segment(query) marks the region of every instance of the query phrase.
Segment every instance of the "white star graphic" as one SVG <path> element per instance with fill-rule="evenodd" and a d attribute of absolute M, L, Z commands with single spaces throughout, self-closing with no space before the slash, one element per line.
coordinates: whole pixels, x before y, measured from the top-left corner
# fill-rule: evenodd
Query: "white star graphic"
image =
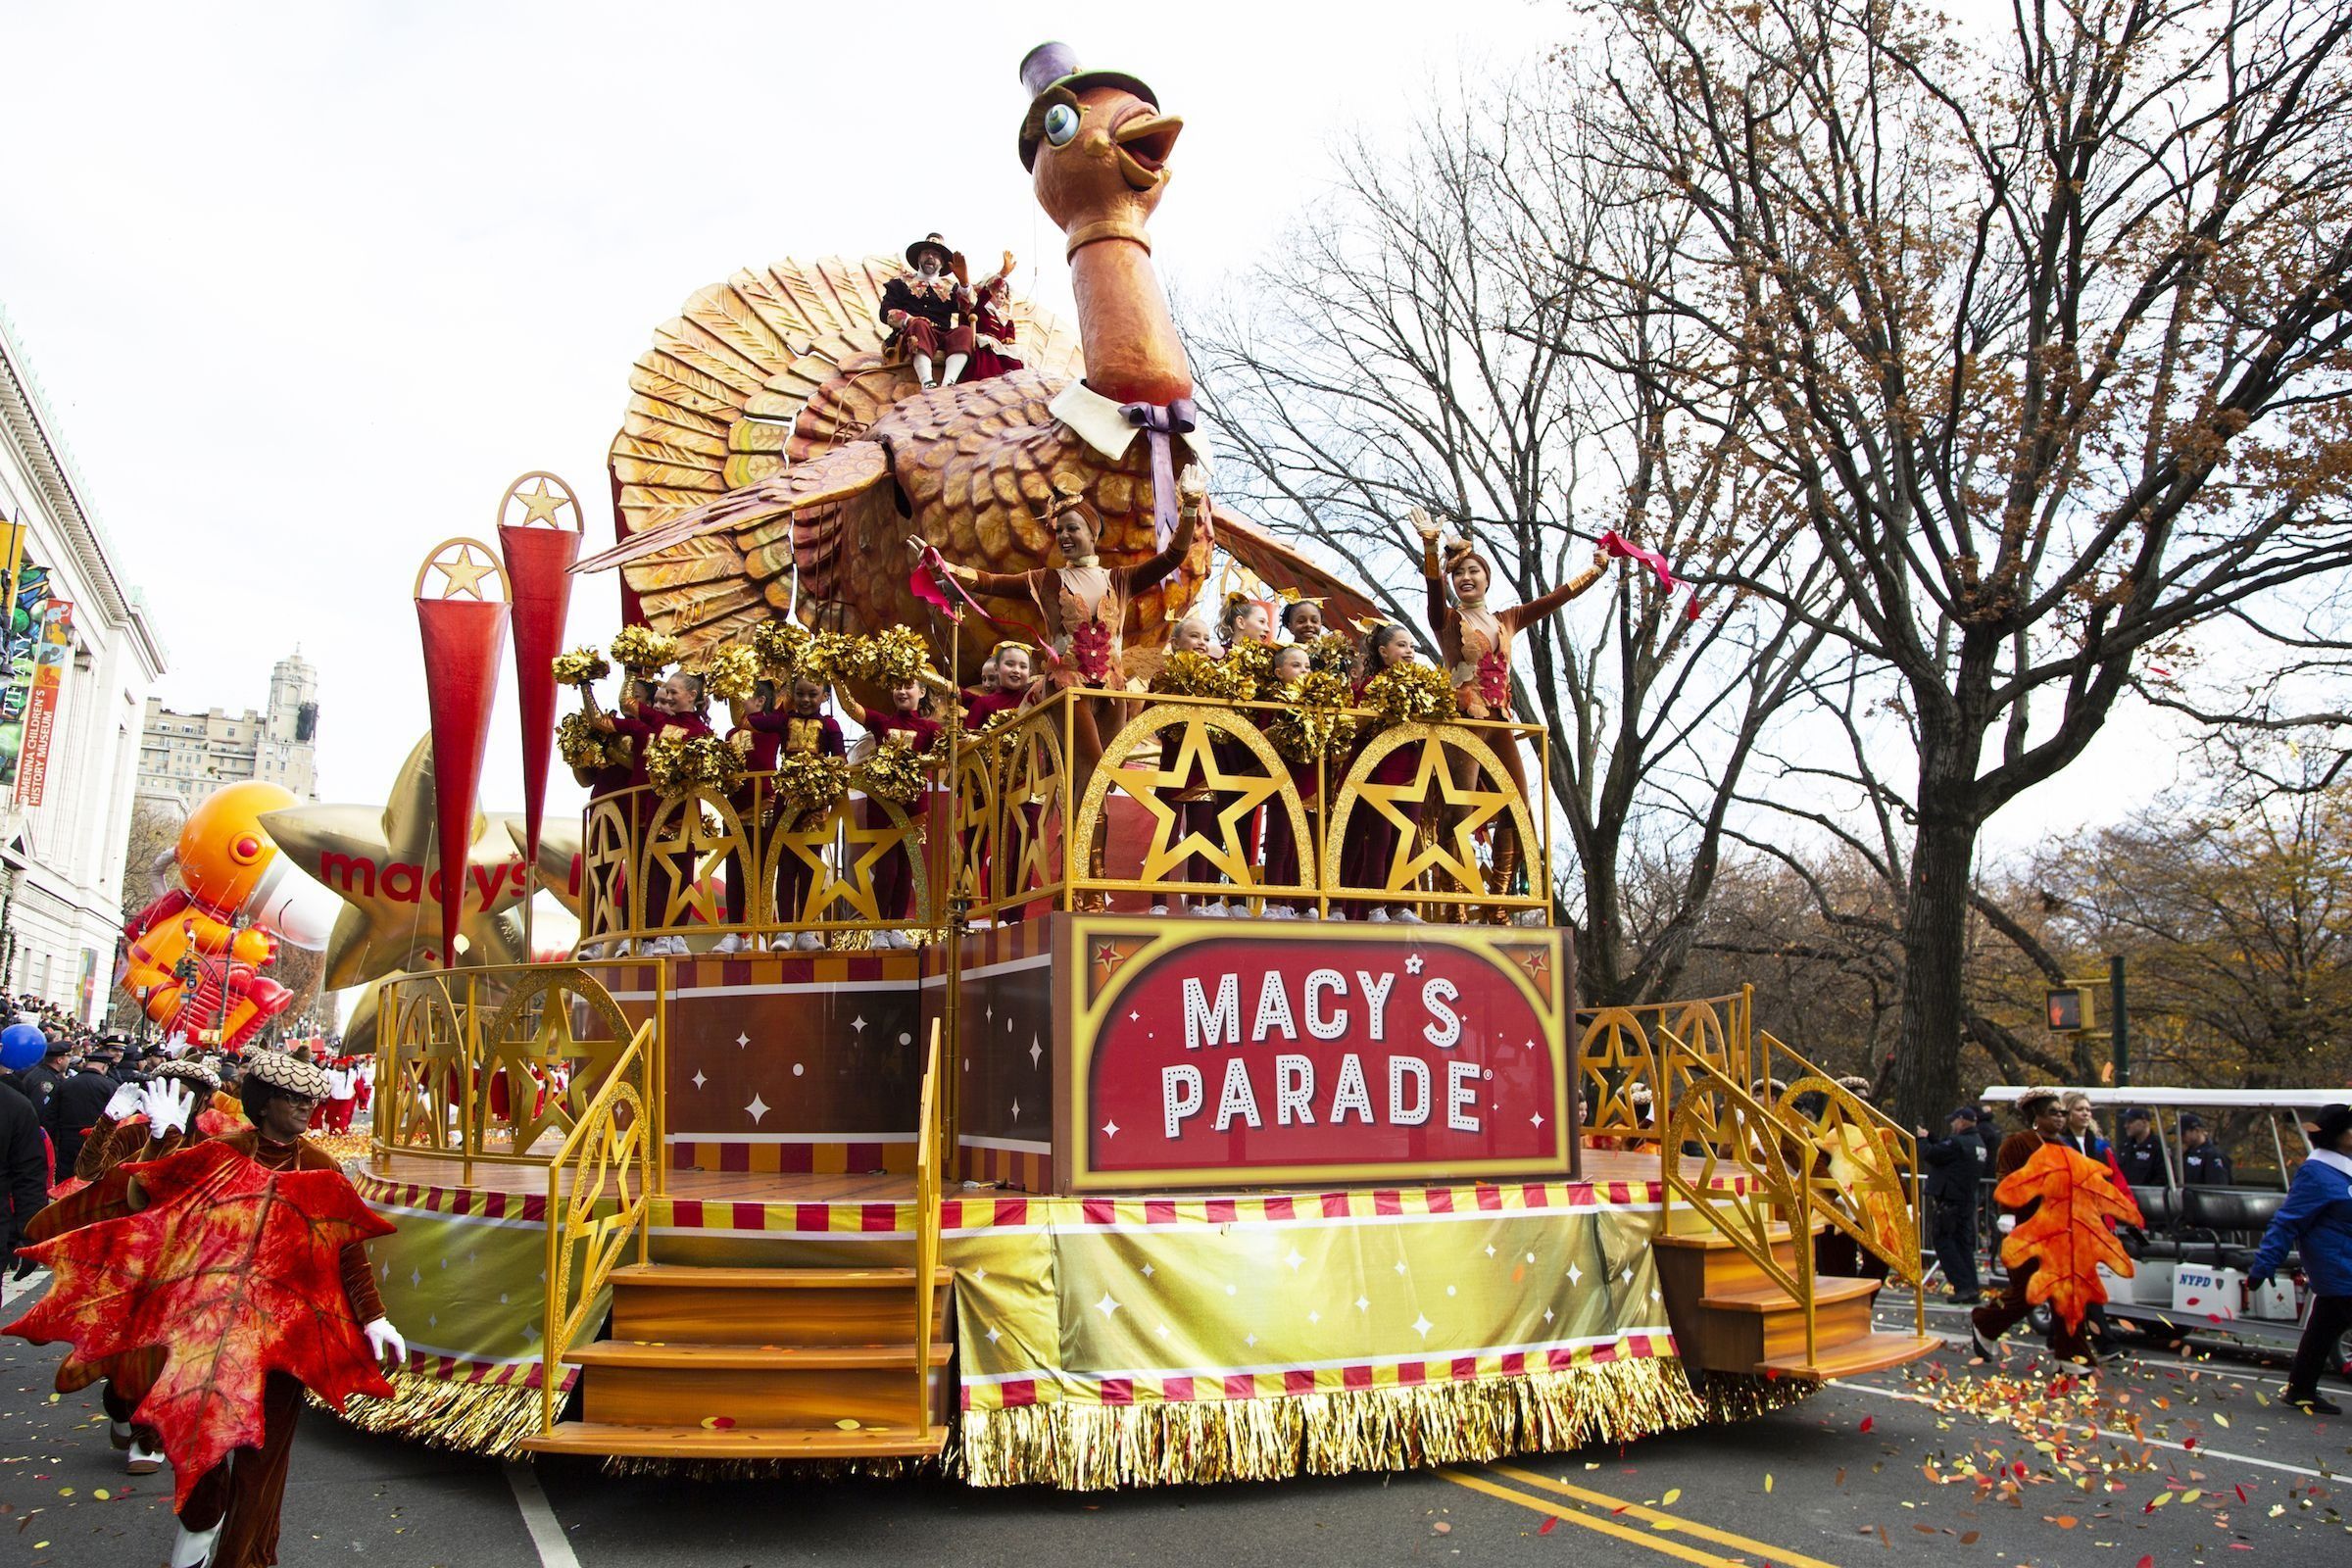
<path fill-rule="evenodd" d="M 1142 1267 L 1141 1272 L 1146 1278 L 1152 1277 L 1155 1273 L 1155 1267 L 1148 1261 Z"/>
<path fill-rule="evenodd" d="M 852 1020 L 851 1028 L 860 1034 L 867 1025 L 861 1014 Z"/>
<path fill-rule="evenodd" d="M 1408 974 L 1413 975 L 1419 975 L 1425 966 L 1425 960 L 1417 951 L 1408 956 L 1405 966 Z"/>
<path fill-rule="evenodd" d="M 1530 1051 L 1537 1049 L 1537 1043 L 1531 1038 L 1523 1042 L 1523 1049 Z"/>
<path fill-rule="evenodd" d="M 1403 1276 L 1407 1271 L 1407 1265 L 1402 1259 L 1398 1259 L 1394 1266 L 1396 1272 Z"/>
<path fill-rule="evenodd" d="M 1653 1301 L 1658 1301 L 1662 1299 L 1661 1294 L 1658 1290 L 1653 1288 L 1649 1294 L 1650 1298 Z"/>
<path fill-rule="evenodd" d="M 1102 1129 L 1106 1138 L 1115 1138 L 1119 1130 L 1114 1118 L 1105 1122 Z"/>
<path fill-rule="evenodd" d="M 1033 1036 L 1033 1041 L 1028 1053 L 1033 1065 L 1033 1070 L 1038 1066 L 1042 1055 L 1042 1045 L 1037 1037 Z"/>
<path fill-rule="evenodd" d="M 691 1081 L 698 1091 L 705 1086 L 708 1080 L 705 1074 L 698 1069 Z"/>
<path fill-rule="evenodd" d="M 1411 1326 L 1419 1336 L 1425 1340 L 1429 1331 L 1435 1326 L 1422 1314 L 1417 1314 L 1416 1319 Z"/>
<path fill-rule="evenodd" d="M 1225 1288 L 1226 1294 L 1230 1297 L 1238 1295 L 1238 1289 L 1235 1285 L 1228 1284 Z"/>
<path fill-rule="evenodd" d="M 997 1329 L 992 1327 L 987 1332 L 985 1338 L 993 1345 L 999 1343 L 1001 1339 L 1001 1332 Z"/>
<path fill-rule="evenodd" d="M 1540 1128 L 1544 1123 L 1544 1119 L 1539 1112 L 1532 1115 L 1531 1120 L 1533 1126 Z"/>
<path fill-rule="evenodd" d="M 421 1276 L 420 1272 L 413 1268 L 411 1277 L 413 1288 L 420 1288 L 421 1284 Z"/>
<path fill-rule="evenodd" d="M 1010 1108 L 1010 1113 L 1013 1120 L 1017 1122 L 1020 1115 L 1020 1107 L 1016 1097 L 1012 1102 Z"/>
<path fill-rule="evenodd" d="M 758 1125 L 769 1108 L 756 1092 L 754 1099 L 744 1107 Z"/>
<path fill-rule="evenodd" d="M 1496 1250 L 1494 1246 L 1491 1244 L 1486 1247 L 1485 1251 L 1487 1255 L 1491 1258 L 1496 1255 Z"/>
<path fill-rule="evenodd" d="M 1546 1323 L 1553 1321 L 1554 1317 L 1554 1312 L 1548 1308 L 1544 1312 L 1544 1318 Z"/>
<path fill-rule="evenodd" d="M 974 1271 L 975 1281 L 984 1281 L 987 1277 L 987 1271 L 983 1268 L 979 1268 Z"/>
<path fill-rule="evenodd" d="M 1296 1272 L 1301 1266 L 1304 1261 L 1303 1257 L 1296 1251 L 1295 1247 L 1285 1258 L 1285 1262 Z"/>
<path fill-rule="evenodd" d="M 1319 1312 L 1311 1310 L 1307 1316 L 1309 1323 L 1314 1324 L 1319 1323 Z"/>
<path fill-rule="evenodd" d="M 1106 1318 L 1110 1318 L 1119 1308 L 1121 1303 L 1117 1302 L 1106 1291 L 1100 1302 L 1095 1303 L 1096 1309 L 1102 1311 Z"/>
<path fill-rule="evenodd" d="M 736 1042 L 740 1050 L 748 1047 L 749 1041 L 748 1033 L 740 1033 Z"/>
<path fill-rule="evenodd" d="M 1361 1311 L 1367 1311 L 1369 1304 L 1367 1298 L 1359 1296 L 1353 1303 Z"/>
<path fill-rule="evenodd" d="M 1162 1323 L 1156 1331 L 1159 1337 L 1166 1338 L 1170 1336 L 1170 1331 L 1167 1325 Z"/>
<path fill-rule="evenodd" d="M 1252 1333 L 1245 1336 L 1245 1344 L 1253 1348 L 1257 1341 L 1257 1337 Z"/>
<path fill-rule="evenodd" d="M 1581 1281 L 1581 1268 L 1573 1263 L 1567 1272 L 1566 1276 L 1572 1286 Z"/>
<path fill-rule="evenodd" d="M 1634 1272 L 1629 1266 L 1623 1272 L 1621 1276 L 1624 1282 L 1630 1284 L 1634 1278 Z"/>
<path fill-rule="evenodd" d="M 432 1327 L 437 1328 L 438 1321 L 437 1314 L 428 1314 L 428 1327 Z"/>

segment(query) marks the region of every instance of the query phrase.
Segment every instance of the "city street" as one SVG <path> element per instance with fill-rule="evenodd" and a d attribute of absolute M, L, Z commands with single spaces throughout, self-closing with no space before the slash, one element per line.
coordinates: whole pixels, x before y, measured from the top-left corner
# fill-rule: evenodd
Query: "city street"
<path fill-rule="evenodd" d="M 996 1568 L 1057 1560 L 1154 1563 L 1205 1559 L 1246 1568 L 1326 1561 L 1520 1562 L 1551 1551 L 1608 1563 L 1861 1565 L 1932 1545 L 1943 1560 L 2002 1564 L 2214 1564 L 2226 1550 L 2304 1564 L 2346 1549 L 2337 1477 L 2352 1461 L 2352 1419 L 2313 1421 L 2278 1406 L 2278 1371 L 2236 1361 L 2128 1353 L 2091 1388 L 2041 1383 L 2046 1364 L 2021 1346 L 2000 1369 L 1972 1365 L 1958 1346 L 1951 1356 L 1827 1391 L 1798 1406 L 1738 1427 L 1662 1437 L 1631 1446 L 1423 1473 L 1102 1494 L 976 1491 L 947 1482 L 714 1482 L 605 1475 L 591 1463 L 502 1465 L 359 1435 L 313 1411 L 304 1418 L 288 1491 L 280 1561 L 293 1566 L 354 1558 L 390 1568 L 455 1565 L 716 1568 L 757 1563 L 942 1563 Z M 122 1475 L 94 1397 L 51 1395 L 58 1350 L 11 1342 L 0 1355 L 0 1534 L 10 1563 L 160 1563 L 171 1536 L 169 1473 L 133 1482 Z M 1947 1337 L 1960 1333 L 1958 1312 L 1931 1314 Z"/>

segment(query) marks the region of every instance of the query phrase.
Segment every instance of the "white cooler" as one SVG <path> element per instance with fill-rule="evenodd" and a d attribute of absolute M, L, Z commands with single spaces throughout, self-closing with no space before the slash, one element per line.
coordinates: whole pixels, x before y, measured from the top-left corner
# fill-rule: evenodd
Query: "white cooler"
<path fill-rule="evenodd" d="M 2193 1320 L 2231 1321 L 2245 1314 L 2246 1277 L 2242 1270 L 2182 1262 L 2174 1266 L 2172 1307 L 2175 1313 Z"/>
<path fill-rule="evenodd" d="M 2294 1284 L 2289 1279 L 2277 1278 L 2260 1287 L 2249 1287 L 2246 1314 L 2249 1318 L 2291 1323 L 2298 1321 L 2300 1316 Z"/>

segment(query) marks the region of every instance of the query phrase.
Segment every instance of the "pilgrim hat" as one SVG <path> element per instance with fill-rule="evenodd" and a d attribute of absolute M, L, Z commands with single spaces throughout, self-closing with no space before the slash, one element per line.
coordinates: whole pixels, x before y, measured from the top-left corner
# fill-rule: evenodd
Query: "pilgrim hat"
<path fill-rule="evenodd" d="M 947 270 L 953 264 L 954 254 L 939 232 L 933 232 L 907 246 L 904 254 L 908 267 L 919 270 L 921 255 L 927 251 L 936 253 L 939 257 L 942 270 Z"/>
<path fill-rule="evenodd" d="M 1032 48 L 1019 65 L 1020 80 L 1032 98 L 1019 133 L 1019 150 L 1024 169 L 1033 169 L 1044 130 L 1043 122 L 1051 92 L 1072 97 L 1092 86 L 1108 85 L 1128 91 L 1156 111 L 1160 106 L 1155 93 L 1140 79 L 1124 73 L 1081 70 L 1075 50 L 1066 44 L 1051 41 Z"/>

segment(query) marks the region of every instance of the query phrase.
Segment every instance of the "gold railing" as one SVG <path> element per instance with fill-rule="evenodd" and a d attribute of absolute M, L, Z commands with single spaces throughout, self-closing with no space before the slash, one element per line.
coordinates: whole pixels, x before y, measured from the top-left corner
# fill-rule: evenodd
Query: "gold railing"
<path fill-rule="evenodd" d="M 941 1106 L 942 1071 L 941 1024 L 933 1019 L 919 1100 L 916 1153 L 915 1358 L 915 1398 L 913 1431 L 927 1434 L 931 1423 L 931 1347 L 938 1324 L 933 1281 L 940 1255 L 941 1208 L 944 1174 L 949 1154 Z"/>
<path fill-rule="evenodd" d="M 853 793 L 816 815 L 804 817 L 775 802 L 772 773 L 754 773 L 731 796 L 703 791 L 666 799 L 649 786 L 630 787 L 591 801 L 584 819 L 581 872 L 581 940 L 583 954 L 598 955 L 616 940 L 679 934 L 713 938 L 808 931 L 931 930 L 940 918 L 932 893 L 922 808 Z M 895 864 L 906 877 L 913 899 L 904 918 L 885 918 L 881 906 L 884 869 Z M 729 919 L 726 886 L 731 877 L 740 885 L 741 918 Z"/>
<path fill-rule="evenodd" d="M 650 1021 L 641 1026 L 575 1121 L 546 1169 L 546 1288 L 542 1347 L 542 1433 L 554 1430 L 564 1355 L 588 1324 L 613 1267 L 633 1241 L 640 1265 L 648 1259 L 648 1220 L 661 1149 L 650 1105 L 660 1095 L 648 1085 L 655 1056 L 656 1026 Z M 573 1281 L 575 1254 L 581 1266 L 576 1286 Z"/>
<path fill-rule="evenodd" d="M 1589 1015 L 1580 1047 L 1580 1077 L 1610 1120 L 1587 1130 L 1610 1136 L 1657 1140 L 1669 1211 L 1679 1196 L 1804 1309 L 1807 1361 L 1815 1359 L 1815 1228 L 1838 1232 L 1884 1264 L 1914 1296 L 1916 1332 L 1926 1333 L 1920 1166 L 1916 1136 L 1835 1081 L 1833 1077 L 1765 1031 L 1750 1035 L 1750 997 L 1741 995 L 1643 1008 L 1597 1009 Z M 1636 1080 L 1651 1086 L 1656 1117 L 1641 1121 L 1629 1088 Z M 1794 1265 L 1780 1262 L 1772 1231 L 1785 1223 Z M 1683 1025 L 1697 1024 L 1697 1038 L 1686 1038 Z"/>
<path fill-rule="evenodd" d="M 398 976 L 379 982 L 377 1001 L 379 1073 L 371 1138 L 379 1169 L 396 1153 L 457 1161 L 468 1183 L 475 1163 L 539 1165 L 575 1131 L 587 1108 L 616 1071 L 638 1032 L 601 982 L 578 964 L 481 967 Z M 662 1044 L 658 1027 L 645 1051 L 658 1058 Z M 658 1124 L 661 1096 L 648 1095 Z M 649 1081 L 660 1082 L 657 1058 Z"/>
<path fill-rule="evenodd" d="M 1376 733 L 1348 758 L 1295 772 L 1275 752 L 1260 727 L 1282 705 L 1072 689 L 971 736 L 956 758 L 952 808 L 961 889 L 974 914 L 995 915 L 1043 900 L 1049 907 L 1094 907 L 1112 895 L 1146 895 L 1156 905 L 1186 896 L 1286 906 L 1322 915 L 1355 906 L 1398 906 L 1428 916 L 1467 917 L 1474 910 L 1550 922 L 1549 819 L 1544 733 L 1540 726 L 1480 721 L 1397 725 Z M 1102 845 L 1116 796 L 1138 807 L 1149 837 L 1130 863 L 1108 864 Z M 1082 701 L 1118 716 L 1094 766 L 1083 765 Z M 1495 887 L 1494 845 L 1506 828 L 1519 844 L 1526 891 Z M 1531 803 L 1506 769 L 1501 752 L 1532 741 Z M 1286 835 L 1296 851 L 1294 872 L 1272 877 L 1266 856 L 1274 834 Z M 1368 865 L 1363 847 L 1385 840 L 1389 847 Z"/>
<path fill-rule="evenodd" d="M 1586 1134 L 1622 1139 L 1654 1137 L 1667 1111 L 1667 1061 L 1672 1048 L 1695 1054 L 1739 1084 L 1752 1084 L 1752 989 L 1743 987 L 1739 993 L 1709 998 L 1580 1010 L 1577 1054 L 1578 1088 L 1584 1098 Z"/>

